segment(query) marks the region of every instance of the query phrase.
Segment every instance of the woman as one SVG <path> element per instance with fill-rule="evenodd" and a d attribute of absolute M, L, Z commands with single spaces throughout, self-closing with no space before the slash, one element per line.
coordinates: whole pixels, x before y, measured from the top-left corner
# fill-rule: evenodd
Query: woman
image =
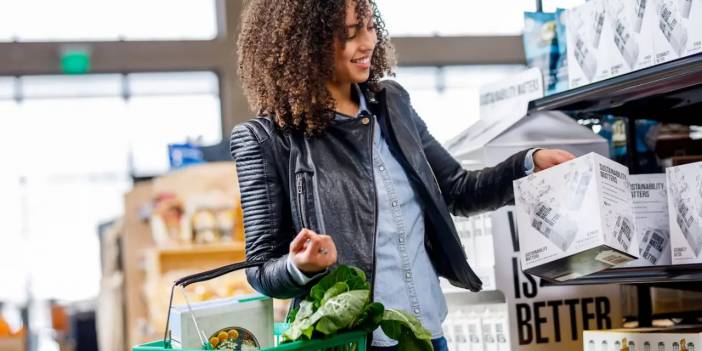
<path fill-rule="evenodd" d="M 252 0 L 245 11 L 239 42 L 240 74 L 248 99 L 260 116 L 235 128 L 231 140 L 232 155 L 236 161 L 245 223 L 247 259 L 268 261 L 262 267 L 247 270 L 248 280 L 257 291 L 276 298 L 297 298 L 305 294 L 316 279 L 335 263 L 354 265 L 364 270 L 371 281 L 374 301 L 413 313 L 433 335 L 435 350 L 447 349 L 440 326 L 448 311 L 437 276 L 448 278 L 454 285 L 478 292 L 482 284 L 467 263 L 450 214 L 465 216 L 500 207 L 513 201 L 512 181 L 525 175 L 527 171 L 540 170 L 573 158 L 571 154 L 558 150 L 524 150 L 494 167 L 472 172 L 465 171 L 428 132 L 425 124 L 410 105 L 409 95 L 398 83 L 380 79 L 390 74 L 394 55 L 374 0 Z M 373 336 L 373 347 L 392 347 L 395 343 L 377 329 Z"/>

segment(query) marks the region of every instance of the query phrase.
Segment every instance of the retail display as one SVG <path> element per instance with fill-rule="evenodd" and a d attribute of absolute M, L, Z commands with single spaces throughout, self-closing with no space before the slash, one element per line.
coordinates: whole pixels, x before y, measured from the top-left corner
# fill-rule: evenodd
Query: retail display
<path fill-rule="evenodd" d="M 689 164 L 667 168 L 666 172 L 668 188 L 668 202 L 670 222 L 672 253 L 672 264 L 702 263 L 702 161 Z"/>
<path fill-rule="evenodd" d="M 507 317 L 506 304 L 490 304 L 488 305 L 474 305 L 464 306 L 450 311 L 443 325 L 443 331 L 448 343 L 449 350 L 466 351 L 478 350 L 499 351 L 510 350 L 509 329 L 509 321 Z"/>
<path fill-rule="evenodd" d="M 639 259 L 621 265 L 627 267 L 636 266 L 667 265 L 671 264 L 670 234 L 668 212 L 668 206 L 666 188 L 666 175 L 662 174 L 650 174 L 630 175 L 629 180 L 631 188 L 633 202 L 634 220 L 636 231 L 635 237 L 639 239 Z"/>
<path fill-rule="evenodd" d="M 494 266 L 495 262 L 492 226 L 491 220 L 488 214 L 481 214 L 469 217 L 453 217 L 454 223 L 465 252 L 469 263 L 483 283 L 483 290 L 491 290 L 495 288 L 495 281 Z"/>
<path fill-rule="evenodd" d="M 199 349 L 208 341 L 215 349 L 235 349 L 228 346 L 235 346 L 237 350 L 250 351 L 273 346 L 273 309 L 272 300 L 262 296 L 250 295 L 224 299 L 173 306 L 170 312 L 170 335 L 174 348 Z M 204 334 L 198 335 L 198 330 Z"/>
<path fill-rule="evenodd" d="M 570 280 L 632 260 L 638 256 L 638 243 L 634 238 L 634 227 L 632 201 L 627 168 L 594 152 L 519 180 L 514 181 L 516 212 L 521 248 L 521 266 L 526 272 L 549 279 L 560 281 Z"/>
<path fill-rule="evenodd" d="M 621 350 L 632 351 L 636 350 L 649 351 L 693 351 L 701 346 L 702 338 L 702 333 L 697 329 L 674 328 L 668 329 L 642 328 L 639 329 L 588 330 L 584 332 L 583 341 L 584 351 L 617 350 Z"/>
<path fill-rule="evenodd" d="M 565 38 L 559 38 L 566 34 L 558 29 L 564 30 L 563 26 L 558 25 L 557 13 L 535 12 L 525 12 L 525 26 L 523 37 L 526 58 L 528 67 L 536 67 L 540 69 L 543 75 L 544 94 L 549 95 L 567 89 L 568 84 L 565 52 Z"/>
<path fill-rule="evenodd" d="M 607 25 L 611 27 L 610 35 L 606 37 L 608 50 L 610 58 L 610 69 L 613 76 L 653 65 L 653 56 L 654 52 L 653 45 L 654 16 L 655 8 L 649 4 L 650 0 L 606 0 L 607 10 Z"/>
<path fill-rule="evenodd" d="M 600 46 L 603 35 L 605 38 L 610 36 L 609 30 L 610 26 L 605 24 L 606 4 L 604 0 L 594 0 L 569 10 L 567 16 L 566 34 L 567 38 L 567 53 L 569 88 L 574 88 L 597 81 L 609 78 L 612 74 L 608 63 L 610 52 L 606 49 L 607 45 L 603 45 L 604 49 Z"/>
<path fill-rule="evenodd" d="M 668 61 L 680 57 L 694 54 L 702 51 L 702 2 L 695 0 L 656 0 L 656 8 L 658 27 L 655 37 L 656 63 Z"/>

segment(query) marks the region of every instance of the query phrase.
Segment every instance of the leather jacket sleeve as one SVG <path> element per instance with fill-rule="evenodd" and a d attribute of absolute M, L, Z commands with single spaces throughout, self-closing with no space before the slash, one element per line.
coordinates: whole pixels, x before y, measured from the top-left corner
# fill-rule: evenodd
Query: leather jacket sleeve
<path fill-rule="evenodd" d="M 248 122 L 235 127 L 232 133 L 230 142 L 231 154 L 235 160 L 243 210 L 246 245 L 246 256 L 248 261 L 259 260 L 268 261 L 261 266 L 247 269 L 247 278 L 252 287 L 262 294 L 276 298 L 285 299 L 302 295 L 309 290 L 304 286 L 298 285 L 287 270 L 286 261 L 290 243 L 294 235 L 291 228 L 284 226 L 284 218 L 287 205 L 285 193 L 272 161 L 271 141 L 264 130 L 253 122 Z"/>
<path fill-rule="evenodd" d="M 419 133 L 423 150 L 435 176 L 444 198 L 451 213 L 458 216 L 468 216 L 479 212 L 493 210 L 514 203 L 513 180 L 526 176 L 524 168 L 524 161 L 528 150 L 524 150 L 517 153 L 495 166 L 475 171 L 466 171 L 428 131 L 425 123 L 411 106 L 409 95 L 399 84 L 392 82 L 400 91 L 406 104 L 410 105 L 411 116 Z"/>

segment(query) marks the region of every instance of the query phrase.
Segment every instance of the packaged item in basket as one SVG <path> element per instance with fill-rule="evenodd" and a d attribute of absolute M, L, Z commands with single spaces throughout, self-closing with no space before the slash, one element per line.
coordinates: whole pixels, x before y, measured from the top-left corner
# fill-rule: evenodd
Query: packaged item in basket
<path fill-rule="evenodd" d="M 591 153 L 576 159 L 518 180 L 514 182 L 515 199 L 522 267 L 527 272 L 551 280 L 563 281 L 572 279 L 630 261 L 638 256 L 639 240 L 634 240 L 635 232 L 631 193 L 627 168 L 595 153 Z"/>
<path fill-rule="evenodd" d="M 629 175 L 633 201 L 634 217 L 636 232 L 635 238 L 639 239 L 639 259 L 622 265 L 627 267 L 638 266 L 665 265 L 671 264 L 670 235 L 665 173 L 651 174 Z"/>
<path fill-rule="evenodd" d="M 679 264 L 698 263 L 702 262 L 702 162 L 667 168 L 666 170 L 668 189 L 668 201 L 672 251 L 672 264 Z"/>
<path fill-rule="evenodd" d="M 173 347 L 177 349 L 200 349 L 207 343 L 216 349 L 223 349 L 241 351 L 254 350 L 273 346 L 273 308 L 271 299 L 260 296 L 242 296 L 226 299 L 222 299 L 176 306 L 172 307 L 170 314 L 170 331 Z"/>

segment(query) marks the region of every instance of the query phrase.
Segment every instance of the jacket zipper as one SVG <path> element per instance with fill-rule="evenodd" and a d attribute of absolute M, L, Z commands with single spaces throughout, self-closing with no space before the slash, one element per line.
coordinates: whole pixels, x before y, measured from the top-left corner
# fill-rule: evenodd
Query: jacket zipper
<path fill-rule="evenodd" d="M 306 197 L 304 191 L 304 179 L 302 174 L 298 173 L 296 176 L 297 200 L 298 209 L 300 225 L 304 228 L 310 229 L 308 226 L 306 219 L 306 211 L 305 207 Z"/>

